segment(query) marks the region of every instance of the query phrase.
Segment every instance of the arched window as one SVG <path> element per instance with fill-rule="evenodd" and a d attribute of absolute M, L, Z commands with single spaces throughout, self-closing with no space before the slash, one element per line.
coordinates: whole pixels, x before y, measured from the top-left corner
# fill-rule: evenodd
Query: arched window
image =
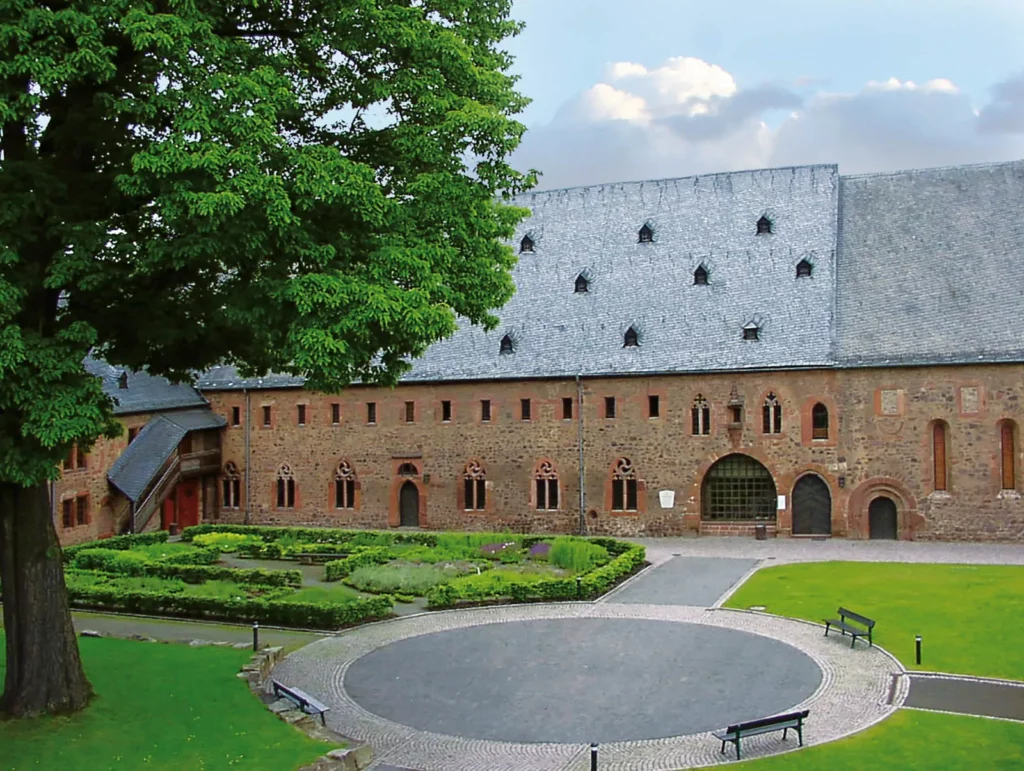
<path fill-rule="evenodd" d="M 418 476 L 419 472 L 415 464 L 406 462 L 400 465 L 398 469 L 398 475 L 402 477 L 413 477 Z"/>
<path fill-rule="evenodd" d="M 536 494 L 536 509 L 540 511 L 559 510 L 559 479 L 552 463 L 546 460 L 540 462 L 535 469 L 533 476 Z"/>
<path fill-rule="evenodd" d="M 636 473 L 629 458 L 620 458 L 617 462 L 612 475 L 612 503 L 611 507 L 613 511 L 637 511 L 637 482 Z"/>
<path fill-rule="evenodd" d="M 486 507 L 486 479 L 484 470 L 477 461 L 471 461 L 465 466 L 464 477 L 464 510 L 469 511 L 483 511 Z"/>
<path fill-rule="evenodd" d="M 222 486 L 222 498 L 221 509 L 240 509 L 241 487 L 241 481 L 239 472 L 235 463 L 230 461 L 225 464 L 223 473 Z"/>
<path fill-rule="evenodd" d="M 638 333 L 631 325 L 626 331 L 624 335 L 624 340 L 623 347 L 639 347 Z"/>
<path fill-rule="evenodd" d="M 701 494 L 702 518 L 706 520 L 773 520 L 776 516 L 777 496 L 773 477 L 766 467 L 754 458 L 741 454 L 730 454 L 716 461 L 708 471 L 702 483 Z"/>
<path fill-rule="evenodd" d="M 644 224 L 639 231 L 638 236 L 639 243 L 648 243 L 653 242 L 653 230 L 649 224 Z"/>
<path fill-rule="evenodd" d="M 708 285 L 708 272 L 704 265 L 699 265 L 694 272 L 694 285 Z"/>
<path fill-rule="evenodd" d="M 823 404 L 819 402 L 814 405 L 812 409 L 812 439 L 828 439 L 829 435 L 829 416 L 827 407 Z"/>
<path fill-rule="evenodd" d="M 524 235 L 521 241 L 520 246 L 520 253 L 534 253 L 534 242 L 529 235 Z"/>
<path fill-rule="evenodd" d="M 933 490 L 938 491 L 947 491 L 947 449 L 948 427 L 944 421 L 938 420 L 932 424 L 932 453 L 933 475 Z"/>
<path fill-rule="evenodd" d="M 764 434 L 776 434 L 781 433 L 782 427 L 782 414 L 781 405 L 777 397 L 774 393 L 769 393 L 764 400 L 762 411 L 763 423 L 762 429 Z"/>
<path fill-rule="evenodd" d="M 1004 490 L 1016 490 L 1015 448 L 1016 427 L 1013 421 L 1005 420 L 1000 424 L 1001 486 Z"/>
<path fill-rule="evenodd" d="M 706 435 L 710 434 L 710 408 L 706 399 L 700 393 L 694 399 L 693 405 L 691 410 L 692 424 L 692 435 Z"/>
<path fill-rule="evenodd" d="M 355 509 L 356 475 L 350 463 L 343 459 L 338 465 L 335 474 L 335 509 Z"/>
<path fill-rule="evenodd" d="M 765 234 L 771 234 L 773 231 L 772 221 L 766 216 L 761 216 L 756 223 L 756 231 L 758 235 Z"/>
<path fill-rule="evenodd" d="M 799 278 L 811 277 L 813 272 L 813 266 L 807 259 L 803 259 L 796 265 L 796 277 Z"/>
<path fill-rule="evenodd" d="M 589 290 L 589 281 L 583 274 L 579 274 L 575 280 L 575 284 L 574 293 L 587 293 Z"/>
<path fill-rule="evenodd" d="M 514 350 L 513 342 L 510 336 L 507 334 L 502 337 L 500 344 L 500 354 L 512 354 Z"/>
<path fill-rule="evenodd" d="M 277 478 L 277 508 L 294 508 L 296 500 L 296 484 L 293 473 L 288 464 L 282 464 L 279 468 Z"/>

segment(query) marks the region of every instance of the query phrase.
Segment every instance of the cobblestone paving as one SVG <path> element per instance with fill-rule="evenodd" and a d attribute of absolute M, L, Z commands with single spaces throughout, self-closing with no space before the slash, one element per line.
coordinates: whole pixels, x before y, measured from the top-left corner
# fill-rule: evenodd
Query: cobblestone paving
<path fill-rule="evenodd" d="M 805 728 L 805 744 L 823 743 L 859 731 L 888 716 L 905 701 L 908 680 L 899 664 L 879 648 L 852 650 L 839 639 L 824 637 L 819 626 L 757 613 L 667 605 L 619 604 L 608 602 L 498 607 L 430 614 L 365 626 L 339 636 L 318 641 L 293 654 L 275 670 L 275 678 L 309 691 L 333 706 L 326 719 L 330 727 L 346 736 L 372 744 L 379 762 L 429 771 L 549 771 L 584 771 L 589 768 L 589 746 L 580 744 L 526 744 L 468 739 L 416 730 L 378 717 L 361 708 L 345 693 L 343 682 L 348 666 L 357 658 L 381 646 L 408 637 L 480 625 L 525 620 L 592 617 L 646 619 L 706 624 L 763 635 L 792 645 L 812 658 L 824 674 L 818 690 L 795 708 L 811 708 L 811 716 Z M 599 753 L 601 771 L 675 769 L 711 765 L 728 761 L 734 754 L 720 755 L 720 744 L 708 732 L 665 739 L 602 744 Z M 745 759 L 779 753 L 797 746 L 793 737 L 784 743 L 779 733 L 744 740 Z"/>

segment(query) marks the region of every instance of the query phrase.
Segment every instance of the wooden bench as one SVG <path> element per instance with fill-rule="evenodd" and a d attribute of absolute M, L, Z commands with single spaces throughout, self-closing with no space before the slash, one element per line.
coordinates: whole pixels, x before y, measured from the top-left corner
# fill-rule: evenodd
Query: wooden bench
<path fill-rule="evenodd" d="M 875 621 L 845 608 L 840 607 L 837 611 L 840 619 L 825 619 L 825 634 L 827 638 L 830 627 L 835 627 L 840 629 L 843 635 L 848 633 L 852 636 L 851 648 L 854 647 L 858 637 L 866 637 L 869 643 L 869 647 L 873 647 L 872 632 Z M 852 620 L 862 626 L 855 626 L 850 623 Z"/>
<path fill-rule="evenodd" d="M 299 689 L 289 687 L 275 680 L 272 680 L 272 686 L 275 697 L 288 699 L 297 705 L 301 710 L 307 714 L 319 715 L 324 726 L 326 725 L 324 715 L 330 708 L 318 700 Z"/>
<path fill-rule="evenodd" d="M 331 561 L 344 559 L 349 555 L 345 554 L 319 553 L 303 553 L 294 555 L 299 563 L 309 565 Z"/>
<path fill-rule="evenodd" d="M 741 738 L 782 730 L 783 734 L 783 740 L 787 739 L 788 730 L 793 729 L 798 733 L 799 745 L 802 746 L 802 724 L 809 714 L 809 710 L 796 712 L 729 725 L 725 730 L 713 732 L 714 736 L 722 741 L 721 752 L 725 753 L 726 743 L 733 743 L 736 749 L 737 760 L 741 759 Z"/>

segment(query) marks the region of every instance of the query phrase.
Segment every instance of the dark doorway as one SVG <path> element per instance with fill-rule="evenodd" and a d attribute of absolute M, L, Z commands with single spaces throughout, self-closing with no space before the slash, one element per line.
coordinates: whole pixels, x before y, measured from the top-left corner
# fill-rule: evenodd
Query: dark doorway
<path fill-rule="evenodd" d="M 794 535 L 831 535 L 831 496 L 827 483 L 820 477 L 815 474 L 807 474 L 799 479 L 792 492 L 792 510 L 793 514 L 792 531 Z"/>
<path fill-rule="evenodd" d="M 419 527 L 419 492 L 415 483 L 411 481 L 405 481 L 400 490 L 400 525 L 404 527 Z"/>
<path fill-rule="evenodd" d="M 887 497 L 878 497 L 871 502 L 869 508 L 869 539 L 892 540 L 897 539 L 897 508 L 895 502 Z"/>

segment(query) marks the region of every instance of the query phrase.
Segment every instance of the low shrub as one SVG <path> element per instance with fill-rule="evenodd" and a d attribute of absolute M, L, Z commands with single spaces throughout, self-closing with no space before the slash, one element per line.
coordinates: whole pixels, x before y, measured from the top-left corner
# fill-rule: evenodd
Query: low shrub
<path fill-rule="evenodd" d="M 230 533 L 255 536 L 267 542 L 284 540 L 287 545 L 290 539 L 307 543 L 327 543 L 348 544 L 352 546 L 376 546 L 396 544 L 413 543 L 433 546 L 437 545 L 437 535 L 433 533 L 418 532 L 404 533 L 388 531 L 351 530 L 331 528 L 273 527 L 267 526 L 223 524 L 203 524 L 186 528 L 181 533 L 182 540 L 190 541 L 199 535 L 213 533 Z"/>
<path fill-rule="evenodd" d="M 196 546 L 214 548 L 222 553 L 231 553 L 238 552 L 242 547 L 263 545 L 263 540 L 257 536 L 240 534 L 228 532 L 213 532 L 197 535 L 190 540 Z"/>
<path fill-rule="evenodd" d="M 361 567 L 386 563 L 392 558 L 388 548 L 381 546 L 372 546 L 368 547 L 358 547 L 346 558 L 342 560 L 336 560 L 325 563 L 325 580 L 329 582 L 339 580 L 349 575 L 355 570 Z"/>
<path fill-rule="evenodd" d="M 396 565 L 375 565 L 356 568 L 345 580 L 345 583 L 365 592 L 380 593 L 397 593 L 419 596 L 425 595 L 432 587 L 452 580 L 457 574 L 448 572 L 438 568 L 426 566 Z"/>
<path fill-rule="evenodd" d="M 181 564 L 177 562 L 153 561 L 144 551 L 135 549 L 124 551 L 93 548 L 82 550 L 75 555 L 70 567 L 75 569 L 99 571 L 113 575 L 130 576 L 147 576 L 169 579 L 179 579 L 191 584 L 214 580 L 225 580 L 245 584 L 272 586 L 301 586 L 302 574 L 297 570 L 274 571 L 257 569 L 244 569 L 204 564 Z M 203 549 L 191 549 L 200 554 L 218 556 L 218 551 Z"/>
<path fill-rule="evenodd" d="M 568 537 L 560 537 L 553 540 L 547 556 L 549 563 L 576 573 L 585 573 L 596 567 L 607 563 L 610 558 L 608 551 L 602 546 L 581 539 Z"/>
<path fill-rule="evenodd" d="M 83 550 L 94 548 L 102 548 L 114 550 L 127 550 L 137 546 L 165 543 L 170 534 L 166 531 L 156 531 L 142 534 L 131 534 L 119 536 L 115 536 L 97 541 L 89 542 L 63 548 L 62 553 L 65 562 L 71 562 L 76 554 Z"/>

